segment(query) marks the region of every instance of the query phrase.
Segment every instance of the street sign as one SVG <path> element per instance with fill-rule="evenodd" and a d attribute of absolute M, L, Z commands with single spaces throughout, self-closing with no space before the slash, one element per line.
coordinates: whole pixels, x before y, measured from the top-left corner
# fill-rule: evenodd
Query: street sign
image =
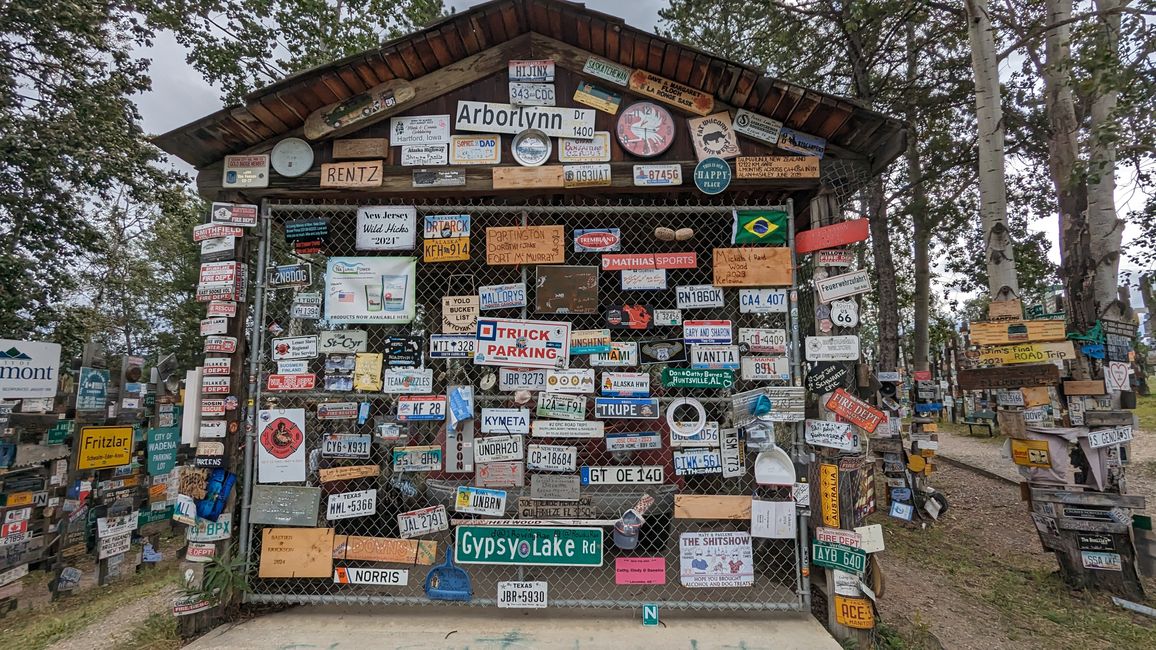
<path fill-rule="evenodd" d="M 513 528 L 486 526 L 461 525 L 455 529 L 454 561 L 461 564 L 601 567 L 603 562 L 603 545 L 604 531 L 600 528 L 560 527 L 521 527 Z"/>

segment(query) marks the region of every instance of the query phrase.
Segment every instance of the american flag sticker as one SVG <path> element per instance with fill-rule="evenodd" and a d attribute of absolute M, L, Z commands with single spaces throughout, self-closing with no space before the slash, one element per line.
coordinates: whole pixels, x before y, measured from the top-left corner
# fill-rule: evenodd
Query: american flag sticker
<path fill-rule="evenodd" d="M 338 302 L 343 303 L 355 303 L 355 296 L 354 292 L 346 291 L 338 291 Z"/>

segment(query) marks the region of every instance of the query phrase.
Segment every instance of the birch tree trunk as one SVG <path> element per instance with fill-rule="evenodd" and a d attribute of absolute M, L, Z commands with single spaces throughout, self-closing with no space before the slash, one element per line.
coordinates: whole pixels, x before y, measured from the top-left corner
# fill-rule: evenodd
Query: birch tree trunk
<path fill-rule="evenodd" d="M 1096 57 L 1097 68 L 1093 75 L 1093 98 L 1091 104 L 1091 130 L 1087 192 L 1087 219 L 1091 260 L 1094 265 L 1093 294 L 1098 316 L 1106 315 L 1110 318 L 1119 318 L 1128 306 L 1115 304 L 1124 221 L 1118 218 L 1114 200 L 1116 159 L 1114 116 L 1118 95 L 1118 78 L 1120 74 L 1119 43 L 1121 15 L 1117 10 L 1127 4 L 1127 0 L 1096 0 L 1097 9 L 1103 13 L 1096 24 L 1100 31 L 1097 38 Z"/>
<path fill-rule="evenodd" d="M 986 0 L 965 0 L 976 92 L 976 106 L 979 143 L 979 170 L 980 212 L 986 247 L 985 253 L 989 287 L 992 300 L 1018 298 L 1019 290 L 1010 230 L 1007 224 L 1007 205 L 1005 181 L 1005 158 L 1004 129 L 994 37 Z"/>

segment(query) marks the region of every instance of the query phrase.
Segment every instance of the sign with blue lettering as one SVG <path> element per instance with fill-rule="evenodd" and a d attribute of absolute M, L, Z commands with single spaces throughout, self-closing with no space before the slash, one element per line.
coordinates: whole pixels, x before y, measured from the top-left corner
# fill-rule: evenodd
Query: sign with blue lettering
<path fill-rule="evenodd" d="M 726 190 L 731 181 L 732 173 L 729 163 L 718 157 L 708 157 L 698 163 L 694 172 L 694 179 L 696 187 L 705 194 L 716 195 Z"/>

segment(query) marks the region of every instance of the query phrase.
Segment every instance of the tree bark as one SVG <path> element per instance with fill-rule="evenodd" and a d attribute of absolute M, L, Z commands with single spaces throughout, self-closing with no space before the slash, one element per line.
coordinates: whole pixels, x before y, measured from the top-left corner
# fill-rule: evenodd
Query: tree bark
<path fill-rule="evenodd" d="M 872 180 L 867 189 L 868 216 L 871 235 L 871 246 L 877 278 L 877 316 L 879 347 L 878 371 L 893 371 L 897 369 L 899 341 L 898 329 L 899 319 L 898 298 L 895 277 L 895 266 L 892 253 L 888 219 L 886 209 L 886 201 L 882 176 Z"/>
<path fill-rule="evenodd" d="M 908 138 L 906 156 L 908 178 L 911 185 L 911 199 L 910 208 L 913 230 L 914 253 L 913 257 L 915 286 L 914 301 L 913 360 L 915 370 L 929 370 L 930 284 L 931 277 L 929 253 L 932 225 L 928 221 L 928 201 L 919 149 L 918 120 L 915 97 L 906 103 L 905 118 Z M 909 21 L 906 26 L 906 38 L 907 60 L 906 81 L 913 90 L 917 87 L 918 75 L 918 54 L 915 39 L 915 24 Z"/>
<path fill-rule="evenodd" d="M 1019 289 L 1010 230 L 1007 224 L 1007 203 L 1005 181 L 1005 154 L 1004 129 L 994 37 L 986 0 L 966 0 L 965 4 L 972 55 L 972 64 L 976 90 L 976 107 L 979 141 L 979 171 L 980 211 L 986 246 L 985 254 L 990 293 L 993 300 L 1018 297 Z"/>
<path fill-rule="evenodd" d="M 1087 187 L 1088 206 L 1087 215 L 1091 261 L 1094 266 L 1093 294 L 1098 316 L 1114 311 L 1108 317 L 1117 317 L 1128 309 L 1128 305 L 1112 307 L 1116 297 L 1124 220 L 1118 218 L 1114 198 L 1115 188 L 1116 149 L 1114 135 L 1115 110 L 1119 93 L 1117 81 L 1120 73 L 1119 42 L 1121 15 L 1117 10 L 1125 3 L 1120 0 L 1097 0 L 1097 8 L 1105 14 L 1096 24 L 1099 31 L 1096 42 L 1097 59 L 1102 67 L 1095 71 L 1093 79 L 1093 99 L 1091 103 L 1091 135 L 1089 149 L 1090 156 Z"/>

